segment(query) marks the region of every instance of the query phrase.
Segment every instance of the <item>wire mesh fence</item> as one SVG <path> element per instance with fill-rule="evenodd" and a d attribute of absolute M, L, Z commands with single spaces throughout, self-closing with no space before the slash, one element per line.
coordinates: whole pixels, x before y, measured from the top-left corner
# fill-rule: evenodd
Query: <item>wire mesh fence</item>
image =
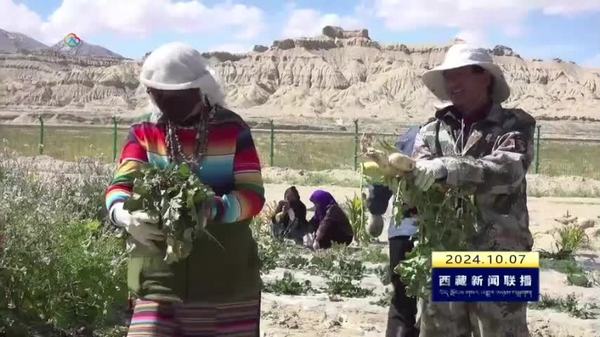
<path fill-rule="evenodd" d="M 313 171 L 332 169 L 356 169 L 361 133 L 358 121 L 355 130 L 348 132 L 327 132 L 278 130 L 275 125 L 268 129 L 253 129 L 253 135 L 263 166 L 272 166 Z M 20 126 L 0 125 L 0 138 L 3 142 L 3 146 L 12 149 L 25 156 L 43 154 L 62 160 L 75 161 L 83 157 L 96 157 L 108 163 L 117 160 L 121 148 L 127 136 L 128 128 L 124 126 L 117 126 L 116 119 L 114 125 L 89 127 L 53 126 L 44 125 L 40 119 L 40 125 Z M 581 176 L 600 180 L 600 139 L 568 139 L 544 138 L 540 128 L 537 128 L 534 147 L 535 151 L 535 158 L 530 168 L 530 172 L 556 176 L 560 175 Z M 398 136 L 391 134 L 377 134 L 374 138 L 393 144 Z"/>

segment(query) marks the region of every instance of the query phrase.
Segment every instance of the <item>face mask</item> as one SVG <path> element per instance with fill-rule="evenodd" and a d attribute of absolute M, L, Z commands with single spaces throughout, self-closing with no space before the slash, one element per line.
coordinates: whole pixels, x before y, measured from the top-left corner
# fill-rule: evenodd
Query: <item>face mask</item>
<path fill-rule="evenodd" d="M 176 124 L 182 125 L 189 124 L 190 121 L 194 119 L 195 109 L 196 105 L 201 103 L 199 92 L 196 90 L 183 90 L 179 91 L 160 91 L 156 92 L 152 91 L 151 98 L 162 113 L 163 117 L 171 121 Z"/>

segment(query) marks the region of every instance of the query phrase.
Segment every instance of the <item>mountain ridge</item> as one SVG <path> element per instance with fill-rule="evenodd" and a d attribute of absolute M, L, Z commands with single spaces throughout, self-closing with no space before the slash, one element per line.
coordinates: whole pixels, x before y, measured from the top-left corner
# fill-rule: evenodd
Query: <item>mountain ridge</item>
<path fill-rule="evenodd" d="M 209 52 L 203 54 L 214 68 L 225 89 L 227 104 L 251 120 L 262 122 L 272 119 L 287 124 L 319 125 L 327 124 L 351 126 L 353 119 L 367 120 L 375 126 L 387 127 L 388 122 L 399 120 L 403 123 L 418 123 L 427 119 L 434 110 L 437 99 L 421 84 L 421 74 L 442 62 L 445 52 L 454 41 L 442 46 L 427 45 L 413 46 L 400 43 L 382 44 L 371 39 L 367 30 L 347 31 L 339 27 L 325 28 L 322 35 L 316 37 L 276 40 L 269 47 L 258 46 L 246 53 Z M 109 57 L 101 58 L 47 52 L 29 55 L 23 54 L 0 54 L 0 118 L 6 121 L 22 122 L 30 119 L 41 110 L 50 111 L 60 120 L 67 122 L 72 119 L 89 123 L 108 120 L 113 114 L 127 119 L 149 112 L 148 100 L 144 89 L 138 80 L 142 60 L 117 59 Z M 511 96 L 504 106 L 522 108 L 540 120 L 600 120 L 600 70 L 585 68 L 573 63 L 560 60 L 526 60 L 508 46 L 499 46 L 489 49 L 494 59 L 504 71 L 511 88 Z"/>

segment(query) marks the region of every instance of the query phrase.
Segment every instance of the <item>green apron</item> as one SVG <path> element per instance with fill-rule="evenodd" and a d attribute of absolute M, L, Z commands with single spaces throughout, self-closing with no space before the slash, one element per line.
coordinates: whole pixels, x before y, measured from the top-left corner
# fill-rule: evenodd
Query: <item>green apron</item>
<path fill-rule="evenodd" d="M 140 299 L 173 302 L 195 302 L 224 303 L 256 299 L 260 297 L 261 284 L 257 246 L 249 227 L 250 220 L 231 224 L 208 224 L 207 229 L 214 238 L 204 235 L 196 239 L 189 257 L 173 264 L 168 264 L 163 261 L 164 252 L 158 253 L 151 251 L 147 248 L 139 245 L 131 252 L 128 263 L 128 286 L 135 297 Z"/>

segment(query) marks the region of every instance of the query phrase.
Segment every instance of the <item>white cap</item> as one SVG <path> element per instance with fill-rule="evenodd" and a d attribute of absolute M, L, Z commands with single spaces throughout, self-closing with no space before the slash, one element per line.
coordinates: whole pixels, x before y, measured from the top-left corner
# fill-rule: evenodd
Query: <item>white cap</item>
<path fill-rule="evenodd" d="M 208 98 L 211 103 L 222 104 L 224 96 L 220 86 L 217 81 L 215 72 L 209 66 L 207 60 L 203 58 L 199 52 L 189 45 L 179 42 L 173 42 L 161 46 L 152 52 L 145 60 L 140 75 L 140 82 L 147 87 L 162 90 L 180 90 L 196 88 L 200 89 Z"/>

